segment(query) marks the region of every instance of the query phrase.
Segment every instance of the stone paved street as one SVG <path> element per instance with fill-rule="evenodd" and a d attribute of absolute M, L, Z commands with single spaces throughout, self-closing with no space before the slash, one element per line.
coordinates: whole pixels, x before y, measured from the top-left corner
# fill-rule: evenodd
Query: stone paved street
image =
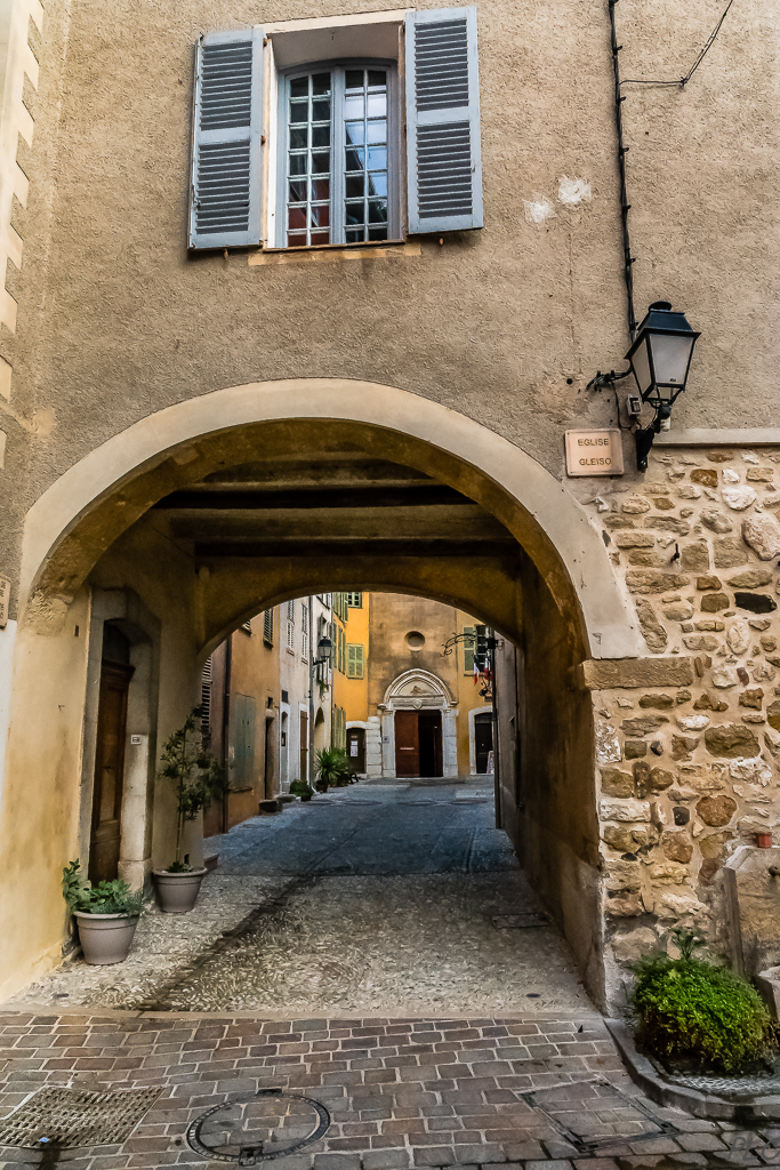
<path fill-rule="evenodd" d="M 780 1165 L 780 1126 L 755 1132 L 693 1119 L 645 1100 L 628 1079 L 606 1030 L 578 982 L 564 943 L 541 915 L 504 836 L 493 828 L 490 786 L 484 781 L 458 785 L 361 785 L 238 827 L 218 841 L 220 868 L 207 878 L 197 911 L 182 918 L 150 910 L 142 920 L 132 958 L 117 968 L 89 968 L 79 959 L 31 987 L 0 1015 L 0 1166 L 70 1166 L 74 1170 L 259 1165 L 273 1154 L 273 1170 L 400 1170 L 445 1167 L 491 1170 L 670 1170 L 676 1168 Z M 65 1143 L 31 1146 L 63 1119 L 64 1108 L 86 1110 L 95 1127 Z M 25 1104 L 42 1111 L 53 1100 L 56 1113 L 39 1112 L 22 1140 Z M 83 1102 L 92 1091 L 103 1114 Z M 121 1120 L 128 1101 L 137 1114 Z"/>
<path fill-rule="evenodd" d="M 187 916 L 163 915 L 154 907 L 142 918 L 130 958 L 123 965 L 106 968 L 87 967 L 80 959 L 28 989 L 18 1004 L 212 1011 L 254 1010 L 263 1014 L 414 1015 L 524 1012 L 529 1006 L 554 1011 L 591 1007 L 568 951 L 556 929 L 546 922 L 517 862 L 507 836 L 493 826 L 492 782 L 484 779 L 458 784 L 360 784 L 284 808 L 282 815 L 254 818 L 209 843 L 219 851 L 219 868 L 205 879 L 197 909 Z"/>
<path fill-rule="evenodd" d="M 633 1170 L 780 1165 L 780 1128 L 751 1132 L 693 1119 L 645 1100 L 626 1078 L 600 1019 L 591 1012 L 514 1019 L 468 1018 L 428 1020 L 372 1019 L 294 1019 L 289 1021 L 161 1015 L 38 1015 L 9 1012 L 0 1015 L 0 1063 L 5 1081 L 0 1097 L 2 1117 L 41 1086 L 70 1086 L 86 1090 L 151 1089 L 159 1092 L 130 1137 L 110 1145 L 115 1121 L 87 1148 L 41 1152 L 0 1147 L 0 1165 L 69 1166 L 76 1170 L 122 1170 L 168 1166 L 216 1167 L 226 1162 L 196 1153 L 187 1142 L 188 1127 L 207 1111 L 237 1096 L 244 1101 L 258 1090 L 281 1089 L 316 1101 L 327 1110 L 328 1128 L 315 1141 L 273 1161 L 274 1170 L 403 1170 L 407 1167 L 493 1167 L 502 1170 Z M 305 1125 L 292 1127 L 287 1139 L 309 1131 Z M 295 1098 L 299 1118 L 306 1104 Z"/>

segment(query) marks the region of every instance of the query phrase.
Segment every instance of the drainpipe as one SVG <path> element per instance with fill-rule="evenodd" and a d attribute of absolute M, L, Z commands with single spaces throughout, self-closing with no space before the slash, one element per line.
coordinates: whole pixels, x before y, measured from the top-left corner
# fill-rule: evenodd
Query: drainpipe
<path fill-rule="evenodd" d="M 308 599 L 309 627 L 308 633 L 309 641 L 309 715 L 308 726 L 307 781 L 313 787 L 314 775 L 313 753 L 314 749 L 314 686 L 316 669 L 313 664 L 315 657 L 313 632 L 314 626 L 314 599 L 311 594 Z"/>
<path fill-rule="evenodd" d="M 230 699 L 232 676 L 232 642 L 233 634 L 231 633 L 225 641 L 225 666 L 223 690 L 222 725 L 222 763 L 225 777 L 229 778 L 229 742 L 230 720 Z M 222 795 L 222 833 L 227 832 L 229 824 L 229 784 L 225 784 Z"/>
<path fill-rule="evenodd" d="M 501 799 L 500 770 L 500 752 L 499 748 L 500 730 L 498 715 L 498 693 L 496 665 L 496 652 L 498 641 L 494 633 L 488 640 L 488 648 L 490 656 L 492 681 L 491 694 L 493 734 L 494 774 L 494 792 L 496 825 L 499 829 L 503 828 L 503 813 Z"/>

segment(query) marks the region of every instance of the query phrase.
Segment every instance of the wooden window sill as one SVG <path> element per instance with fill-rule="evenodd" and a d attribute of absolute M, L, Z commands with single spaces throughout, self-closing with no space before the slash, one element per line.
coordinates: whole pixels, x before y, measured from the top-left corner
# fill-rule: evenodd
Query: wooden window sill
<path fill-rule="evenodd" d="M 308 263 L 329 263 L 381 259 L 393 256 L 413 257 L 421 255 L 423 245 L 418 241 L 385 241 L 378 243 L 324 245 L 302 248 L 266 248 L 250 254 L 248 260 L 249 266 L 278 265 Z"/>

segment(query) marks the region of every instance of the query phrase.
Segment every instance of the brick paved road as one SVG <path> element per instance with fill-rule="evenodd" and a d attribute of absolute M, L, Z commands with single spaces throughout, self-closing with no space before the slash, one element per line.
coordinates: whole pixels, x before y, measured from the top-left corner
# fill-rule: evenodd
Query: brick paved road
<path fill-rule="evenodd" d="M 752 1132 L 693 1119 L 677 1111 L 659 1108 L 641 1096 L 626 1078 L 599 1017 L 589 1013 L 509 1019 L 389 1020 L 385 1019 L 264 1021 L 260 1019 L 118 1014 L 113 1017 L 48 1016 L 8 1011 L 0 1015 L 1 1117 L 43 1086 L 73 1086 L 83 1089 L 159 1089 L 159 1094 L 132 1134 L 120 1144 L 42 1153 L 0 1146 L 0 1166 L 68 1166 L 75 1170 L 122 1170 L 170 1166 L 217 1167 L 227 1163 L 198 1156 L 187 1143 L 187 1126 L 205 1111 L 230 1099 L 277 1087 L 315 1099 L 328 1109 L 331 1124 L 316 1142 L 270 1163 L 272 1170 L 402 1170 L 426 1167 L 483 1167 L 487 1170 L 657 1170 L 780 1165 L 780 1128 Z"/>

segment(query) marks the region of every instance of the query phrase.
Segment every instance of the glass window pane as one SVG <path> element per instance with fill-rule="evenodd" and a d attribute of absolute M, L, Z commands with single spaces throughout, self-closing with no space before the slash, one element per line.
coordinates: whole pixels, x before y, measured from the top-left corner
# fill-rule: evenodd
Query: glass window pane
<path fill-rule="evenodd" d="M 330 121 L 331 115 L 330 99 L 321 99 L 313 101 L 312 110 L 312 116 L 314 121 Z"/>
<path fill-rule="evenodd" d="M 312 80 L 313 94 L 318 95 L 330 94 L 331 80 L 329 73 L 322 73 L 313 75 Z"/>
<path fill-rule="evenodd" d="M 387 225 L 383 226 L 384 227 L 370 226 L 368 232 L 368 239 L 371 241 L 375 241 L 386 240 L 388 237 Z"/>
<path fill-rule="evenodd" d="M 298 230 L 306 229 L 307 225 L 307 210 L 305 204 L 304 206 L 290 207 L 288 211 L 288 230 L 292 232 Z"/>
<path fill-rule="evenodd" d="M 294 150 L 308 147 L 308 127 L 290 127 L 290 149 Z"/>
<path fill-rule="evenodd" d="M 371 94 L 368 99 L 368 107 L 367 112 L 369 117 L 386 117 L 387 111 L 387 99 L 385 94 Z"/>
<path fill-rule="evenodd" d="M 309 90 L 309 77 L 303 77 L 291 80 L 290 85 L 290 89 L 291 97 L 297 97 L 308 96 Z"/>
<path fill-rule="evenodd" d="M 289 158 L 289 173 L 291 176 L 304 175 L 307 173 L 307 166 L 308 156 L 305 152 L 301 154 L 291 154 Z"/>
<path fill-rule="evenodd" d="M 369 87 L 382 87 L 386 86 L 387 80 L 387 75 L 385 70 L 368 70 L 368 83 Z"/>
<path fill-rule="evenodd" d="M 312 231 L 311 236 L 311 245 L 319 245 L 328 244 L 330 241 L 329 231 Z"/>
<path fill-rule="evenodd" d="M 312 153 L 312 160 L 311 171 L 315 174 L 328 174 L 330 171 L 330 155 L 329 151 L 321 151 Z"/>
<path fill-rule="evenodd" d="M 373 200 L 369 202 L 369 222 L 374 223 L 381 223 L 387 221 L 387 202 L 383 200 L 378 202 Z"/>
<path fill-rule="evenodd" d="M 348 200 L 345 205 L 347 223 L 352 225 L 364 223 L 364 202 L 362 199 L 358 201 Z"/>
<path fill-rule="evenodd" d="M 362 89 L 364 85 L 364 70 L 360 69 L 361 70 L 346 70 L 346 86 L 348 90 Z"/>
<path fill-rule="evenodd" d="M 387 194 L 387 176 L 386 172 L 370 172 L 368 178 L 368 192 L 369 196 L 383 197 L 386 198 Z"/>
<path fill-rule="evenodd" d="M 362 170 L 364 163 L 364 150 L 351 148 L 346 150 L 346 171 L 353 171 Z"/>
<path fill-rule="evenodd" d="M 330 125 L 320 125 L 312 127 L 312 145 L 314 148 L 330 146 Z"/>
<path fill-rule="evenodd" d="M 352 228 L 348 228 L 346 232 L 346 242 L 349 243 L 363 242 L 363 227 L 356 229 Z"/>
<path fill-rule="evenodd" d="M 345 98 L 344 107 L 344 117 L 347 119 L 362 119 L 365 112 L 365 103 L 362 95 L 358 95 Z"/>
<path fill-rule="evenodd" d="M 294 203 L 305 202 L 307 199 L 307 184 L 305 180 L 303 182 L 297 181 L 290 182 L 288 186 L 288 203 Z"/>
<path fill-rule="evenodd" d="M 367 143 L 385 144 L 386 140 L 386 132 L 387 128 L 385 119 L 380 119 L 367 122 Z"/>
<path fill-rule="evenodd" d="M 308 120 L 308 115 L 309 103 L 305 99 L 304 101 L 292 101 L 290 104 L 290 122 L 294 124 L 306 123 Z"/>
<path fill-rule="evenodd" d="M 294 247 L 295 246 L 305 246 L 307 243 L 307 233 L 305 232 L 292 232 L 288 233 L 288 246 Z"/>
<path fill-rule="evenodd" d="M 329 227 L 330 223 L 330 205 L 329 203 L 312 206 L 311 211 L 311 227 Z"/>
<path fill-rule="evenodd" d="M 318 178 L 312 180 L 311 189 L 311 197 L 313 201 L 319 202 L 329 200 L 330 196 L 330 182 L 328 178 Z"/>
<path fill-rule="evenodd" d="M 364 174 L 362 174 L 346 177 L 346 194 L 347 198 L 361 198 L 364 194 Z M 382 194 L 382 192 L 375 192 L 378 194 Z"/>
<path fill-rule="evenodd" d="M 386 148 L 371 148 L 368 152 L 368 170 L 387 170 L 387 152 Z"/>
<path fill-rule="evenodd" d="M 345 126 L 347 144 L 362 145 L 364 141 L 364 123 L 361 121 L 357 122 L 347 122 Z"/>

